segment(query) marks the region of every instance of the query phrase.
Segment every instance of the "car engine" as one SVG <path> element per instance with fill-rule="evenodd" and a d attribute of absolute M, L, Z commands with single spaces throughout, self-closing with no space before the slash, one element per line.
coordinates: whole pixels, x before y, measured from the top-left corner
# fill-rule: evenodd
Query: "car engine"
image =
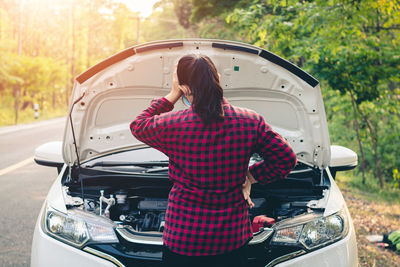
<path fill-rule="evenodd" d="M 153 197 L 149 197 L 138 194 L 130 193 L 126 190 L 120 190 L 114 191 L 108 190 L 106 195 L 104 190 L 99 190 L 98 197 L 93 194 L 88 194 L 83 201 L 79 194 L 72 194 L 76 197 L 68 196 L 71 198 L 68 202 L 70 207 L 80 208 L 97 215 L 106 217 L 110 219 L 115 223 L 120 225 L 129 226 L 134 230 L 138 232 L 163 232 L 165 221 L 165 215 L 168 203 L 167 198 Z M 249 209 L 249 217 L 254 224 L 254 218 L 262 216 L 269 218 L 273 223 L 302 214 L 309 212 L 308 201 L 277 202 L 267 198 L 257 197 L 251 199 L 255 205 L 252 209 Z M 65 187 L 67 195 L 70 194 L 67 187 Z M 264 225 L 270 227 L 271 223 Z"/>

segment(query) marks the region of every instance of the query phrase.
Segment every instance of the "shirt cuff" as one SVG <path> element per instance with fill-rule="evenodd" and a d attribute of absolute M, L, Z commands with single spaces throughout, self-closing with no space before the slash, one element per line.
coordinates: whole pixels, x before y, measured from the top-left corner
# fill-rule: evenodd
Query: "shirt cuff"
<path fill-rule="evenodd" d="M 258 165 L 257 163 L 252 165 L 248 168 L 249 171 L 257 182 L 261 184 L 262 182 L 261 180 L 260 182 L 259 175 L 260 177 L 259 172 L 257 166 L 261 164 L 259 163 Z"/>
<path fill-rule="evenodd" d="M 275 181 L 281 178 L 281 176 L 278 176 L 274 174 L 272 174 L 272 172 L 267 171 L 266 167 L 265 166 L 265 161 L 260 162 L 256 163 L 249 167 L 248 171 L 252 174 L 256 181 L 262 185 L 264 185 Z"/>
<path fill-rule="evenodd" d="M 167 109 L 169 109 L 168 111 L 172 110 L 174 108 L 174 104 L 172 104 L 169 100 L 164 97 L 160 98 L 163 100 L 161 101 L 164 101 L 166 105 Z"/>
<path fill-rule="evenodd" d="M 161 98 L 160 98 L 152 100 L 151 105 L 152 106 L 156 108 L 160 113 L 168 112 L 171 111 L 174 107 L 174 106 L 169 100 L 164 97 L 163 97 Z"/>

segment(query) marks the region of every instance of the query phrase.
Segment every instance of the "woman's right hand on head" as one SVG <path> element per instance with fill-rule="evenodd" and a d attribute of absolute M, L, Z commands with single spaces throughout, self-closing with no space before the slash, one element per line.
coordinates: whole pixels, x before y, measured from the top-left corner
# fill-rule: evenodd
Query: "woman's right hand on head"
<path fill-rule="evenodd" d="M 175 104 L 185 91 L 184 92 L 185 88 L 182 87 L 184 86 L 179 85 L 179 81 L 177 76 L 176 69 L 175 70 L 173 75 L 173 79 L 172 86 L 171 90 L 165 98 L 169 100 L 172 104 Z"/>

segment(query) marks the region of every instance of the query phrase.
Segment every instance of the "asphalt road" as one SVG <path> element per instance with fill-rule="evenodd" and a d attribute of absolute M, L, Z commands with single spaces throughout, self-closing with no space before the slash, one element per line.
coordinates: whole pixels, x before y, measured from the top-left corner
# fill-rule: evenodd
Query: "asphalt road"
<path fill-rule="evenodd" d="M 40 166 L 34 163 L 33 158 L 35 148 L 44 143 L 52 141 L 62 140 L 65 118 L 56 119 L 25 125 L 6 127 L 0 127 L 0 221 L 0 266 L 29 266 L 30 260 L 31 244 L 35 223 L 42 204 L 52 183 L 56 179 L 57 172 L 55 168 Z"/>

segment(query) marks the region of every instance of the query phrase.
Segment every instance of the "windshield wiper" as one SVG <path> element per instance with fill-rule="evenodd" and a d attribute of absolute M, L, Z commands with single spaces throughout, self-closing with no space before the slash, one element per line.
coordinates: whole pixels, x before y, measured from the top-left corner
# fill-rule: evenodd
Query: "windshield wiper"
<path fill-rule="evenodd" d="M 168 159 L 165 161 L 153 161 L 133 162 L 128 162 L 122 161 L 124 162 L 114 161 L 100 161 L 90 164 L 84 165 L 83 167 L 87 168 L 91 168 L 99 166 L 102 167 L 108 167 L 125 166 L 144 167 L 144 168 L 153 167 L 159 167 L 157 166 L 164 167 L 168 167 L 169 163 Z"/>
<path fill-rule="evenodd" d="M 169 169 L 168 165 L 167 167 L 163 167 L 159 168 L 151 169 L 146 170 L 146 173 L 151 173 L 164 172 L 169 170 Z"/>

